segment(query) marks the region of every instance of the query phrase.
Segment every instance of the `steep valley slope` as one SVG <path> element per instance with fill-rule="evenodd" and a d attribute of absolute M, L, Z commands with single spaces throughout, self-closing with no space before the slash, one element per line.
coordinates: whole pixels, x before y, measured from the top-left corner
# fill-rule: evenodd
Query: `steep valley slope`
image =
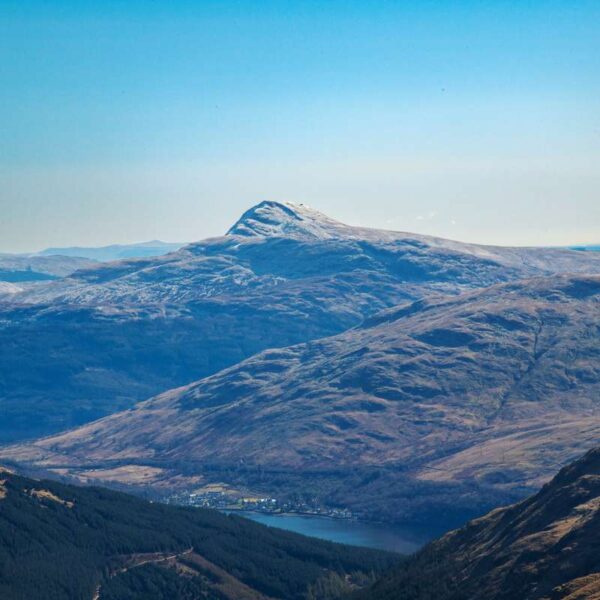
<path fill-rule="evenodd" d="M 430 521 L 435 516 L 448 525 L 524 496 L 539 487 L 562 465 L 596 444 L 600 434 L 600 275 L 564 275 L 517 281 L 457 295 L 418 300 L 379 313 L 357 327 L 336 336 L 285 348 L 267 350 L 235 366 L 187 386 L 171 390 L 128 410 L 62 434 L 0 450 L 1 460 L 82 480 L 129 485 L 161 491 L 190 488 L 208 480 L 253 487 L 275 495 L 293 494 L 317 497 L 325 504 L 345 506 L 366 517 L 393 520 Z"/>
<path fill-rule="evenodd" d="M 0 468 L 0 597 L 4 600 L 293 600 L 333 600 L 343 593 L 362 586 L 396 560 L 396 555 L 368 549 L 344 546 L 266 527 L 242 518 L 202 509 L 188 509 L 157 504 L 101 488 L 84 488 L 25 478 Z"/>
<path fill-rule="evenodd" d="M 356 326 L 376 312 L 401 303 L 439 294 L 455 294 L 501 282 L 566 272 L 600 273 L 600 253 L 556 249 L 484 247 L 413 234 L 373 230 L 343 225 L 307 207 L 265 201 L 246 212 L 225 236 L 198 242 L 164 256 L 105 263 L 78 270 L 69 277 L 23 289 L 10 285 L 0 286 L 0 378 L 0 443 L 37 437 L 80 425 L 126 408 L 159 392 L 206 377 L 261 351 L 333 335 Z"/>
<path fill-rule="evenodd" d="M 600 449 L 596 448 L 565 468 L 537 494 L 513 506 L 499 509 L 432 543 L 410 559 L 393 569 L 366 592 L 353 595 L 355 600 L 595 600 L 600 599 Z"/>

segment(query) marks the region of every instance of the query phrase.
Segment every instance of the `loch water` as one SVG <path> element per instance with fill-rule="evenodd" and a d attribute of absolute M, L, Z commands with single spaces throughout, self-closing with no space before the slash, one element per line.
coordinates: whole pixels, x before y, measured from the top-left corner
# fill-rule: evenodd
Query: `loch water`
<path fill-rule="evenodd" d="M 404 554 L 413 553 L 433 538 L 435 534 L 421 527 L 375 523 L 370 523 L 348 519 L 341 519 L 317 516 L 290 514 L 274 514 L 246 511 L 234 511 L 239 515 L 268 526 L 275 527 L 318 538 L 340 543 L 392 551 Z"/>

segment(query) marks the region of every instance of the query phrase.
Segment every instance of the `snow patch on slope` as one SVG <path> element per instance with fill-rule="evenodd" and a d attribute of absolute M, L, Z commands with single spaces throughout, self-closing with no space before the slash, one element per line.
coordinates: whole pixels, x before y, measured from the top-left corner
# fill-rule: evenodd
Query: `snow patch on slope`
<path fill-rule="evenodd" d="M 227 235 L 233 235 L 249 237 L 273 237 L 277 236 L 298 237 L 308 237 L 318 239 L 326 239 L 339 236 L 342 231 L 348 232 L 349 227 L 305 205 L 282 202 L 264 201 L 245 212 L 242 216 L 228 231 Z"/>
<path fill-rule="evenodd" d="M 23 290 L 19 287 L 13 284 L 8 282 L 4 282 L 0 281 L 0 295 L 10 295 L 15 294 Z"/>

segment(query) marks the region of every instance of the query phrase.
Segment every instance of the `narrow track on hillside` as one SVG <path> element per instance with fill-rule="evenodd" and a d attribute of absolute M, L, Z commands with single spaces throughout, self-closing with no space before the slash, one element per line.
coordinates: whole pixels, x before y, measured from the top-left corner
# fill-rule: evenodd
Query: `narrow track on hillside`
<path fill-rule="evenodd" d="M 178 553 L 167 554 L 137 555 L 137 559 L 134 563 L 116 570 L 110 574 L 109 578 L 115 577 L 117 575 L 125 573 L 131 570 L 150 563 L 155 564 L 168 561 L 173 560 L 192 553 L 194 548 L 190 547 L 189 549 Z M 98 584 L 93 597 L 92 600 L 101 600 L 101 584 Z"/>

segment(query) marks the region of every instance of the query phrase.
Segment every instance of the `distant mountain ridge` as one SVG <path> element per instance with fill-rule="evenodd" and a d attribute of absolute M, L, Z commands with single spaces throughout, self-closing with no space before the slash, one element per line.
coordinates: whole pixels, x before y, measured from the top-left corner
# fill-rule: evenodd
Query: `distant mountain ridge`
<path fill-rule="evenodd" d="M 92 266 L 94 261 L 79 257 L 55 256 L 17 255 L 9 254 L 0 254 L 0 282 L 16 284 L 30 282 L 48 281 L 68 276 L 79 269 Z"/>
<path fill-rule="evenodd" d="M 581 251 L 591 251 L 600 252 L 600 245 L 583 245 L 579 246 L 575 246 L 571 247 L 571 249 Z"/>
<path fill-rule="evenodd" d="M 128 244 L 116 244 L 99 247 L 64 247 L 48 248 L 37 253 L 38 256 L 54 256 L 56 255 L 74 257 L 81 257 L 103 262 L 110 261 L 133 258 L 143 258 L 163 255 L 177 250 L 186 244 L 180 243 L 171 243 L 158 240 L 152 240 L 152 241 Z"/>
<path fill-rule="evenodd" d="M 0 382 L 0 404 L 6 417 L 0 425 L 0 442 L 45 435 L 110 414 L 167 389 L 210 375 L 268 348 L 282 347 L 340 333 L 383 309 L 420 298 L 452 294 L 527 277 L 564 272 L 600 272 L 600 254 L 565 250 L 485 247 L 417 235 L 346 226 L 307 207 L 266 201 L 249 210 L 226 235 L 195 243 L 163 256 L 104 263 L 78 270 L 69 277 L 4 294 L 0 306 L 0 358 L 7 374 Z"/>
<path fill-rule="evenodd" d="M 24 302 L 46 303 L 55 301 L 88 304 L 99 302 L 147 304 L 170 301 L 177 302 L 231 295 L 244 296 L 301 282 L 322 284 L 323 277 L 344 277 L 343 282 L 355 286 L 382 285 L 378 293 L 369 292 L 376 304 L 369 310 L 361 309 L 358 323 L 367 311 L 370 315 L 389 304 L 390 295 L 400 300 L 420 298 L 425 290 L 452 293 L 525 277 L 573 272 L 600 272 L 600 256 L 562 249 L 497 247 L 469 244 L 422 235 L 349 226 L 338 222 L 306 206 L 265 201 L 248 210 L 224 236 L 193 243 L 165 256 L 95 265 L 79 271 L 69 280 L 44 287 L 22 297 Z M 365 280 L 361 283 L 347 278 L 359 276 Z"/>
<path fill-rule="evenodd" d="M 181 248 L 184 244 L 155 241 L 132 244 L 113 245 L 102 247 L 79 247 L 49 248 L 36 253 L 18 254 L 0 254 L 0 281 L 15 284 L 32 282 L 49 281 L 70 276 L 77 270 L 93 266 L 97 262 L 103 262 L 135 258 L 145 258 L 163 255 Z M 7 290 L 0 290 L 1 294 Z M 21 291 L 17 289 L 10 292 Z"/>

